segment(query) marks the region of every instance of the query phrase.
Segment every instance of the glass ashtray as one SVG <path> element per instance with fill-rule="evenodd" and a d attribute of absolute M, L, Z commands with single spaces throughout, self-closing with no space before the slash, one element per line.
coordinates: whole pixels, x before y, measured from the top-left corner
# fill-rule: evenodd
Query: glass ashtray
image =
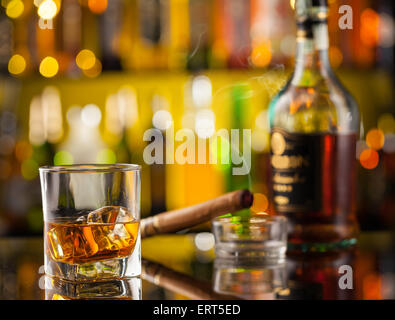
<path fill-rule="evenodd" d="M 217 257 L 224 258 L 234 258 L 243 259 L 258 258 L 270 261 L 280 262 L 285 259 L 285 255 L 287 246 L 287 219 L 282 216 L 257 215 L 246 217 L 237 216 L 231 217 L 221 217 L 213 220 L 212 227 L 215 240 L 215 252 Z"/>

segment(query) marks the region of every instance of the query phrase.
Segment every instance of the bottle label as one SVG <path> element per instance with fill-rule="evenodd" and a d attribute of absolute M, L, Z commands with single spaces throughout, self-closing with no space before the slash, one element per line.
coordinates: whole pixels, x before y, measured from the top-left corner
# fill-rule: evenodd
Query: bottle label
<path fill-rule="evenodd" d="M 280 213 L 305 212 L 319 211 L 321 207 L 321 152 L 322 140 L 320 134 L 301 134 L 289 133 L 282 129 L 274 128 L 272 132 L 271 141 L 271 162 L 273 190 L 273 199 L 276 211 Z"/>

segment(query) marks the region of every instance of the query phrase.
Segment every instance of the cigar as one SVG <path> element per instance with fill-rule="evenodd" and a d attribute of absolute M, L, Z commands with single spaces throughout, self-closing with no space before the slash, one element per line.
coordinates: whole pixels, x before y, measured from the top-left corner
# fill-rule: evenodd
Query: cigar
<path fill-rule="evenodd" d="M 220 294 L 214 291 L 211 283 L 198 280 L 188 275 L 177 272 L 157 263 L 144 259 L 142 259 L 142 278 L 156 285 L 195 300 L 235 300 L 240 298 L 230 295 Z"/>
<path fill-rule="evenodd" d="M 158 234 L 176 232 L 209 221 L 214 218 L 228 213 L 232 213 L 243 209 L 251 207 L 253 200 L 253 194 L 248 190 L 239 190 L 222 195 L 214 199 L 199 204 L 175 210 L 164 212 L 151 217 L 145 218 L 141 220 L 141 235 L 143 238 Z"/>

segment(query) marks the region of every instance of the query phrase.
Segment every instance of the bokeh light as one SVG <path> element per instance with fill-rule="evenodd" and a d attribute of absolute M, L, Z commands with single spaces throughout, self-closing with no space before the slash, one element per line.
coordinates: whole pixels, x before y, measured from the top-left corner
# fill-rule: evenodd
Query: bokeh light
<path fill-rule="evenodd" d="M 82 109 L 81 113 L 81 117 L 82 123 L 89 127 L 97 127 L 100 123 L 102 117 L 100 108 L 99 107 L 93 104 L 88 104 Z"/>
<path fill-rule="evenodd" d="M 199 138 L 206 139 L 211 137 L 215 132 L 215 116 L 214 112 L 210 109 L 203 109 L 196 114 L 195 123 L 195 131 Z"/>
<path fill-rule="evenodd" d="M 361 18 L 360 37 L 362 42 L 366 45 L 372 47 L 377 45 L 379 38 L 379 16 L 377 12 L 370 8 L 366 8 L 362 13 Z"/>
<path fill-rule="evenodd" d="M 6 15 L 11 18 L 15 19 L 21 16 L 24 10 L 24 5 L 22 1 L 20 0 L 12 0 L 7 4 L 6 11 Z"/>
<path fill-rule="evenodd" d="M 213 234 L 208 232 L 201 232 L 196 235 L 194 239 L 195 245 L 198 250 L 204 251 L 208 251 L 214 248 L 215 242 L 215 240 Z"/>
<path fill-rule="evenodd" d="M 18 75 L 24 72 L 26 68 L 26 62 L 23 56 L 18 54 L 14 54 L 10 59 L 8 65 L 8 70 L 11 74 Z"/>
<path fill-rule="evenodd" d="M 54 76 L 58 73 L 59 67 L 59 65 L 56 59 L 52 57 L 48 56 L 42 60 L 39 67 L 39 71 L 42 76 L 49 78 Z"/>
<path fill-rule="evenodd" d="M 57 87 L 49 86 L 44 88 L 42 95 L 42 102 L 46 115 L 46 130 L 47 140 L 51 143 L 58 143 L 62 139 L 63 133 L 63 122 L 61 101 L 60 97 L 60 93 Z"/>
<path fill-rule="evenodd" d="M 169 128 L 173 124 L 173 120 L 172 116 L 170 112 L 166 110 L 160 110 L 156 112 L 155 112 L 153 116 L 152 122 L 154 127 L 160 130 L 165 130 Z"/>
<path fill-rule="evenodd" d="M 86 49 L 82 49 L 78 54 L 76 58 L 76 63 L 79 68 L 83 70 L 88 70 L 94 67 L 96 62 L 96 58 L 94 53 L 90 50 Z"/>
<path fill-rule="evenodd" d="M 58 152 L 57 152 L 54 157 L 54 164 L 57 165 L 72 165 L 74 162 L 72 154 L 70 152 L 63 150 Z"/>
<path fill-rule="evenodd" d="M 255 193 L 253 203 L 251 207 L 251 211 L 255 213 L 265 213 L 268 207 L 269 203 L 268 198 L 263 194 L 259 193 Z"/>
<path fill-rule="evenodd" d="M 258 67 L 265 67 L 269 65 L 271 61 L 272 57 L 271 49 L 270 47 L 270 43 L 265 42 L 254 47 L 251 54 L 251 60 L 254 65 Z"/>
<path fill-rule="evenodd" d="M 207 76 L 201 75 L 196 77 L 195 77 L 192 82 L 192 98 L 193 102 L 196 107 L 208 107 L 211 105 L 212 99 L 212 86 L 211 81 Z"/>
<path fill-rule="evenodd" d="M 58 11 L 58 9 L 56 3 L 52 0 L 44 0 L 39 6 L 38 10 L 38 14 L 42 19 L 49 20 L 54 18 Z"/>
<path fill-rule="evenodd" d="M 96 58 L 96 60 L 94 66 L 91 68 L 86 70 L 82 70 L 84 75 L 90 78 L 94 78 L 100 75 L 102 71 L 102 65 L 99 59 Z"/>
<path fill-rule="evenodd" d="M 104 164 L 114 164 L 117 162 L 117 158 L 115 153 L 113 150 L 109 149 L 102 149 L 104 150 L 100 150 L 97 156 L 97 163 Z"/>
<path fill-rule="evenodd" d="M 360 162 L 363 168 L 364 167 L 366 169 L 372 169 L 376 168 L 379 162 L 379 156 L 377 152 L 373 149 L 367 149 L 363 151 L 360 156 Z"/>
<path fill-rule="evenodd" d="M 366 138 L 366 142 L 369 147 L 376 150 L 380 150 L 384 145 L 385 141 L 385 137 L 383 132 L 379 129 L 372 129 L 367 133 Z"/>
<path fill-rule="evenodd" d="M 103 13 L 107 8 L 108 4 L 108 1 L 106 0 L 88 0 L 88 6 L 90 10 L 94 13 L 99 14 Z"/>

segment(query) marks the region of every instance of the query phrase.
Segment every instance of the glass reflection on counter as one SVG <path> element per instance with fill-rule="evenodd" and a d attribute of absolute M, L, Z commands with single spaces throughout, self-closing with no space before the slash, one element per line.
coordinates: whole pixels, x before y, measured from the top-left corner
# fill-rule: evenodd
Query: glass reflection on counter
<path fill-rule="evenodd" d="M 295 254 L 289 253 L 287 260 L 287 270 L 289 291 L 289 295 L 280 297 L 286 299 L 312 299 L 316 300 L 327 299 L 358 299 L 356 287 L 356 281 L 355 277 L 356 267 L 356 260 L 357 248 L 350 248 L 349 250 L 328 252 L 320 252 L 300 254 Z M 344 272 L 340 268 L 343 266 L 348 267 Z M 346 284 L 346 288 L 342 289 L 342 284 Z"/>
<path fill-rule="evenodd" d="M 331 253 L 318 253 L 307 255 L 293 255 L 289 251 L 285 265 L 268 271 L 262 271 L 254 277 L 240 268 L 239 285 L 245 283 L 252 279 L 256 280 L 253 288 L 259 289 L 263 288 L 269 292 L 265 299 L 274 298 L 270 290 L 274 290 L 276 299 L 395 299 L 395 262 L 394 237 L 387 233 L 362 233 L 356 249 Z M 212 237 L 205 233 L 196 238 L 191 235 L 169 235 L 144 239 L 142 252 L 145 257 L 161 265 L 162 269 L 154 269 L 156 276 L 150 278 L 157 281 L 152 283 L 142 275 L 142 299 L 203 299 L 203 296 L 197 297 L 198 293 L 224 299 L 225 294 L 220 294 L 214 290 L 216 268 L 221 265 L 214 257 L 212 246 Z M 45 278 L 43 267 L 43 238 L 0 238 L 0 300 L 9 299 L 44 299 L 46 294 L 45 287 Z M 340 277 L 339 266 L 349 264 L 353 271 L 353 289 L 340 290 L 338 286 Z M 242 299 L 241 295 L 226 295 L 226 299 Z M 183 285 L 184 290 L 177 289 L 177 285 Z M 279 278 L 286 283 L 274 281 Z M 143 260 L 143 270 L 147 272 Z M 277 276 L 285 274 L 285 279 Z M 195 294 L 188 296 L 188 292 Z"/>
<path fill-rule="evenodd" d="M 380 250 L 373 253 L 360 246 L 344 250 L 334 252 L 288 255 L 287 262 L 287 273 L 288 279 L 289 295 L 279 298 L 292 299 L 304 299 L 347 300 L 352 299 L 363 300 L 394 299 L 395 295 L 395 285 L 393 269 L 394 265 L 394 253 L 393 248 L 385 248 L 383 242 L 376 238 L 376 243 L 371 245 L 381 247 L 377 244 L 383 245 Z"/>
<path fill-rule="evenodd" d="M 269 264 L 263 260 L 252 259 L 242 261 L 235 259 L 222 259 L 216 258 L 214 262 L 213 279 L 213 290 L 218 293 L 232 295 L 242 299 L 257 300 L 279 299 L 284 300 L 297 300 L 301 299 L 318 300 L 393 299 L 395 295 L 395 276 L 393 272 L 394 258 L 393 252 L 387 250 L 373 254 L 357 247 L 353 247 L 346 250 L 297 254 L 289 252 L 285 263 L 275 264 Z"/>
<path fill-rule="evenodd" d="M 242 299 L 255 300 L 271 300 L 275 299 L 279 293 L 288 292 L 287 283 L 286 265 L 284 261 L 270 262 L 264 259 L 250 258 L 241 260 L 236 258 L 232 259 L 217 258 L 214 263 L 213 284 L 214 291 L 223 294 L 233 295 Z"/>
<path fill-rule="evenodd" d="M 142 294 L 141 285 L 141 279 L 138 277 L 118 279 L 116 280 L 100 281 L 78 282 L 65 281 L 55 277 L 45 276 L 45 300 L 98 300 L 108 299 L 115 300 L 141 300 Z"/>

